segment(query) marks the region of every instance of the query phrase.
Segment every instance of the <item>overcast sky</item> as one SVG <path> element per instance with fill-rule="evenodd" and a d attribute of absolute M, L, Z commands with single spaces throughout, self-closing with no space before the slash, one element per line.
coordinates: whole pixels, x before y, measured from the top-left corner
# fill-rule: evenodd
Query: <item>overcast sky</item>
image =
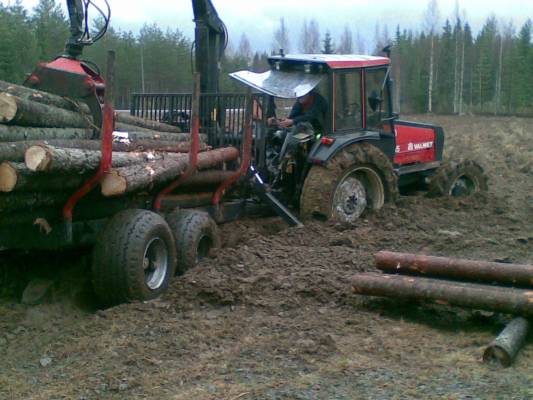
<path fill-rule="evenodd" d="M 254 48 L 269 50 L 272 42 L 272 34 L 278 25 L 280 17 L 285 16 L 292 37 L 297 39 L 304 19 L 318 19 L 322 33 L 328 28 L 336 38 L 347 23 L 354 32 L 358 29 L 363 36 L 370 39 L 374 37 L 375 24 L 388 25 L 392 35 L 397 24 L 407 28 L 419 28 L 428 0 L 233 0 L 211 0 L 228 27 L 231 42 L 237 45 L 242 32 L 246 33 L 250 39 Z M 115 28 L 137 31 L 145 23 L 155 22 L 164 27 L 178 28 L 186 35 L 192 37 L 194 29 L 191 0 L 109 0 L 112 10 L 112 24 Z M 529 18 L 533 18 L 533 0 L 461 0 L 458 5 L 475 30 L 479 29 L 488 16 L 493 14 L 500 20 L 506 21 L 513 20 L 515 25 L 519 27 Z M 445 19 L 453 14 L 456 0 L 438 0 L 442 25 Z M 26 7 L 31 8 L 37 4 L 38 0 L 21 0 Z M 293 48 L 298 44 L 292 43 Z"/>

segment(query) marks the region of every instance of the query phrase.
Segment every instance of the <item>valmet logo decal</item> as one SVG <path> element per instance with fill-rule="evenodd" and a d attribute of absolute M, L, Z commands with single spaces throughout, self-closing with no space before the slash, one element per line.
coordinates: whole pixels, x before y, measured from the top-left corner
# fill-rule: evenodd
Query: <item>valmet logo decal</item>
<path fill-rule="evenodd" d="M 432 141 L 428 141 L 430 142 L 413 143 L 411 142 L 407 144 L 407 149 L 403 150 L 409 152 L 414 151 L 425 150 L 433 148 L 434 142 Z M 396 153 L 401 153 L 402 149 L 400 145 L 396 145 Z"/>

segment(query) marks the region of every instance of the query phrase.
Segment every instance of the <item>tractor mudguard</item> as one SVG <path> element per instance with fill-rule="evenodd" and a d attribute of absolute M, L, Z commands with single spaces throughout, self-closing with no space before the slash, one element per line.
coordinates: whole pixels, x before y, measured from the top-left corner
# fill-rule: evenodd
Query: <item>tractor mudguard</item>
<path fill-rule="evenodd" d="M 392 162 L 395 152 L 395 142 L 394 135 L 386 132 L 364 131 L 359 132 L 353 132 L 342 134 L 337 134 L 326 137 L 334 139 L 331 144 L 325 144 L 319 139 L 313 146 L 308 157 L 308 162 L 315 164 L 324 164 L 344 148 L 354 143 L 363 142 L 368 142 L 383 151 Z"/>

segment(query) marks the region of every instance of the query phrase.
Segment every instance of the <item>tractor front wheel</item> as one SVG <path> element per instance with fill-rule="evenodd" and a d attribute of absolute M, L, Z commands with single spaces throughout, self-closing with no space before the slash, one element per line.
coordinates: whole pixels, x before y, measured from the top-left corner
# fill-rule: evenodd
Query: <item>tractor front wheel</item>
<path fill-rule="evenodd" d="M 398 195 L 398 188 L 397 179 L 390 161 L 381 150 L 367 143 L 359 143 L 347 147 L 337 154 L 324 166 L 313 166 L 305 180 L 300 201 L 300 211 L 303 219 L 332 220 L 342 222 L 353 223 L 367 210 L 379 210 L 386 201 L 394 201 Z"/>
<path fill-rule="evenodd" d="M 434 175 L 430 178 L 430 182 L 428 190 L 428 196 L 433 197 L 443 196 L 458 197 L 465 197 L 480 192 L 486 192 L 488 189 L 487 178 L 482 167 L 474 161 L 470 160 L 459 160 L 445 163 L 436 170 Z"/>

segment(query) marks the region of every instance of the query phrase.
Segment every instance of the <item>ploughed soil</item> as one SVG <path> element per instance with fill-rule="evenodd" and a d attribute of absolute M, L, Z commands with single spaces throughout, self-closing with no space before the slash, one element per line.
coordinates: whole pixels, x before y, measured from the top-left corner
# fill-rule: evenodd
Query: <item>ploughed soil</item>
<path fill-rule="evenodd" d="M 530 120 L 517 118 L 416 116 L 411 119 L 441 124 L 447 135 L 447 158 L 468 157 L 482 164 L 491 181 L 488 195 L 465 199 L 429 199 L 419 192 L 403 196 L 397 204 L 365 217 L 353 226 L 313 223 L 302 229 L 289 229 L 277 218 L 246 220 L 221 226 L 224 249 L 175 281 L 166 295 L 156 301 L 124 305 L 99 311 L 90 303 L 90 287 L 83 284 L 87 265 L 80 254 L 44 255 L 5 258 L 0 274 L 2 299 L 0 303 L 0 399 L 434 399 L 533 399 L 533 341 L 531 337 L 511 368 L 503 369 L 480 362 L 484 347 L 496 336 L 510 316 L 441 306 L 359 297 L 351 293 L 347 279 L 356 272 L 373 270 L 373 253 L 383 249 L 435 255 L 533 264 L 533 132 Z M 20 305 L 20 293 L 29 279 L 36 276 L 54 277 L 55 283 L 50 301 L 37 306 Z"/>

